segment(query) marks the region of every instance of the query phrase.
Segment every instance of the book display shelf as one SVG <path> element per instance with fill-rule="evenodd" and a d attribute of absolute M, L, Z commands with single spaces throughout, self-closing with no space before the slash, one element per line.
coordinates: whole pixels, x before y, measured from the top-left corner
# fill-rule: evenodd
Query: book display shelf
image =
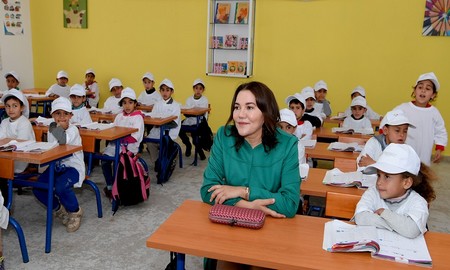
<path fill-rule="evenodd" d="M 206 74 L 214 76 L 237 77 L 252 77 L 253 61 L 254 17 L 255 4 L 255 0 L 243 0 L 239 1 L 219 0 L 208 0 L 208 12 L 207 41 Z"/>

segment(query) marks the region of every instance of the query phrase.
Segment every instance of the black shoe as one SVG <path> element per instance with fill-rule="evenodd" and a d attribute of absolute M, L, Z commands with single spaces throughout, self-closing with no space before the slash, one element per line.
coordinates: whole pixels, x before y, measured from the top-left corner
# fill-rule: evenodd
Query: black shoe
<path fill-rule="evenodd" d="M 192 146 L 190 145 L 186 145 L 185 156 L 187 157 L 191 156 L 191 154 Z"/>
<path fill-rule="evenodd" d="M 105 186 L 103 190 L 105 195 L 109 200 L 111 202 L 113 198 L 112 191 L 110 190 L 106 187 Z"/>
<path fill-rule="evenodd" d="M 203 151 L 201 149 L 198 153 L 200 158 L 200 160 L 205 160 L 206 158 L 206 157 Z"/>

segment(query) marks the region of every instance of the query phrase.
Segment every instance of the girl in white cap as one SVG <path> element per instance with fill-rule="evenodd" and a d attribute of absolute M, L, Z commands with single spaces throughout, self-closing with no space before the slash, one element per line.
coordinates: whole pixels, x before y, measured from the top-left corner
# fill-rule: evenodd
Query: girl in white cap
<path fill-rule="evenodd" d="M 13 89 L 16 90 L 20 90 L 19 88 L 20 80 L 19 75 L 14 71 L 10 71 L 5 74 L 5 77 L 8 90 L 3 91 L 0 95 L 5 95 L 9 92 L 8 91 Z M 26 118 L 29 118 L 29 103 L 27 98 L 23 102 L 25 106 L 24 105 L 24 109 L 22 113 Z M 0 115 L 3 119 L 4 116 L 0 114 Z M 1 118 L 0 121 L 1 123 Z"/>
<path fill-rule="evenodd" d="M 435 193 L 430 182 L 436 179 L 436 177 L 429 167 L 423 164 L 412 147 L 408 145 L 391 143 L 386 148 L 376 163 L 370 166 L 378 171 L 378 178 L 375 186 L 368 189 L 363 195 L 357 205 L 354 218 L 357 225 L 370 225 L 396 232 L 405 237 L 414 238 L 426 232 L 426 225 L 429 214 L 428 209 L 428 204 L 435 199 Z"/>
<path fill-rule="evenodd" d="M 163 99 L 162 98 L 159 92 L 155 89 L 154 85 L 155 83 L 153 74 L 149 72 L 147 72 L 143 75 L 142 80 L 144 87 L 144 91 L 142 91 L 137 100 L 138 100 L 138 104 L 141 104 L 151 106 Z"/>
<path fill-rule="evenodd" d="M 366 109 L 365 116 L 371 120 L 380 120 L 381 116 L 377 113 L 367 104 L 366 105 Z M 352 100 L 356 97 L 361 96 L 365 98 L 366 98 L 366 94 L 365 90 L 362 86 L 358 86 L 352 90 L 351 94 L 351 98 Z M 344 115 L 348 117 L 349 116 L 352 114 L 351 107 L 349 107 L 345 110 Z"/>
<path fill-rule="evenodd" d="M 90 114 L 85 105 L 86 97 L 86 92 L 84 87 L 78 84 L 76 84 L 71 87 L 70 92 L 70 100 L 72 104 L 72 110 L 73 116 L 70 121 L 71 123 L 77 125 L 93 123 Z"/>
<path fill-rule="evenodd" d="M 118 114 L 122 111 L 122 107 L 118 104 L 121 99 L 121 93 L 123 89 L 122 83 L 119 79 L 115 78 L 112 78 L 109 83 L 109 88 L 112 95 L 112 96 L 108 97 L 106 101 L 104 103 L 103 110 L 106 112 L 110 112 L 114 114 Z"/>
<path fill-rule="evenodd" d="M 86 92 L 87 99 L 86 103 L 86 107 L 90 108 L 91 107 L 97 107 L 98 105 L 100 95 L 98 83 L 95 80 L 95 74 L 94 70 L 91 68 L 85 71 L 85 81 L 83 85 Z"/>
<path fill-rule="evenodd" d="M 355 129 L 372 129 L 371 121 L 364 115 L 367 111 L 367 104 L 365 98 L 361 96 L 357 96 L 352 100 L 350 108 L 351 108 L 351 115 L 346 117 L 343 122 L 342 127 L 346 128 Z"/>
<path fill-rule="evenodd" d="M 57 73 L 56 82 L 58 82 L 54 84 L 46 91 L 45 95 L 51 97 L 64 97 L 67 99 L 69 99 L 70 90 L 70 86 L 67 84 L 69 80 L 67 72 L 66 73 L 63 69 Z"/>
<path fill-rule="evenodd" d="M 412 146 L 420 157 L 421 161 L 430 166 L 432 160 L 434 162 L 439 162 L 441 158 L 441 154 L 444 150 L 448 140 L 448 136 L 444 121 L 438 109 L 429 103 L 436 99 L 440 86 L 436 75 L 432 72 L 420 75 L 416 82 L 411 95 L 414 100 L 410 102 L 404 103 L 396 107 L 396 109 L 401 109 L 416 128 L 409 131 L 406 143 Z M 431 159 L 433 147 L 435 144 L 435 155 L 433 159 Z"/>

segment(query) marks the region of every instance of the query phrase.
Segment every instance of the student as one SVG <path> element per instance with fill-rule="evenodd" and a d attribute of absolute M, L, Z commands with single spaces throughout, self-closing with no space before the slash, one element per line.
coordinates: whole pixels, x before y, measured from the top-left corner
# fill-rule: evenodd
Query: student
<path fill-rule="evenodd" d="M 66 72 L 62 70 L 57 73 L 57 75 L 56 79 L 57 83 L 53 84 L 46 92 L 45 95 L 51 97 L 64 97 L 69 100 L 70 90 L 70 86 L 68 85 L 67 84 L 69 80 L 67 72 Z"/>
<path fill-rule="evenodd" d="M 378 170 L 378 178 L 375 186 L 368 189 L 363 195 L 357 205 L 354 218 L 357 225 L 370 225 L 396 232 L 405 237 L 414 238 L 426 232 L 426 225 L 429 214 L 428 209 L 428 204 L 435 199 L 435 193 L 430 182 L 436 179 L 436 177 L 429 167 L 422 163 L 413 148 L 410 145 L 390 143 L 386 148 L 376 163 L 370 166 Z"/>
<path fill-rule="evenodd" d="M 8 91 L 13 89 L 17 90 L 21 90 L 19 88 L 20 80 L 19 75 L 14 71 L 10 71 L 5 74 L 5 77 L 8 90 L 3 91 L 1 95 L 5 95 Z M 25 104 L 26 102 L 26 106 L 24 106 L 24 111 L 21 113 L 27 118 L 29 118 L 29 104 L 28 99 L 25 98 L 24 103 Z"/>
<path fill-rule="evenodd" d="M 9 223 L 9 211 L 4 205 L 4 198 L 0 190 L 0 228 L 6 230 Z M 3 254 L 3 239 L 1 229 L 0 232 L 0 270 L 4 270 L 5 269 L 4 262 L 5 260 Z"/>
<path fill-rule="evenodd" d="M 98 105 L 100 95 L 98 83 L 95 80 L 95 71 L 91 68 L 86 70 L 85 75 L 85 82 L 83 85 L 84 89 L 88 92 L 87 93 L 86 107 L 90 108 L 91 107 L 97 107 Z"/>
<path fill-rule="evenodd" d="M 180 104 L 175 101 L 172 97 L 174 90 L 174 86 L 172 82 L 168 79 L 164 79 L 159 86 L 160 93 L 163 99 L 155 104 L 151 113 L 151 117 L 161 117 L 178 116 L 175 120 L 168 124 L 165 125 L 170 128 L 169 135 L 172 140 L 176 140 L 179 134 L 181 123 L 180 118 L 181 108 Z M 158 144 L 149 142 L 147 146 L 150 156 L 150 164 L 154 164 L 158 157 Z M 153 127 L 147 137 L 153 139 L 160 139 L 160 127 Z"/>
<path fill-rule="evenodd" d="M 137 128 L 137 131 L 122 139 L 121 144 L 126 144 L 127 149 L 136 155 L 139 150 L 139 146 L 143 138 L 144 130 L 144 123 L 142 111 L 136 109 L 137 104 L 136 95 L 133 89 L 126 87 L 121 93 L 119 104 L 122 108 L 122 112 L 117 115 L 114 121 L 114 125 L 124 127 Z M 102 160 L 101 164 L 106 183 L 104 190 L 106 197 L 112 200 L 112 187 L 114 182 L 113 173 L 113 162 L 109 160 Z M 104 150 L 103 154 L 111 157 L 115 157 L 115 142 L 110 142 Z"/>
<path fill-rule="evenodd" d="M 358 167 L 357 171 L 363 171 L 366 173 L 376 173 L 376 171 L 370 171 L 366 169 L 366 167 L 373 164 L 378 160 L 382 153 L 385 148 L 391 143 L 404 144 L 406 140 L 409 128 L 415 128 L 401 110 L 394 110 L 389 112 L 388 112 L 382 120 L 380 126 L 381 131 L 382 129 L 382 134 L 373 137 L 368 140 L 356 161 Z"/>
<path fill-rule="evenodd" d="M 332 113 L 330 103 L 326 98 L 327 93 L 328 89 L 327 84 L 325 81 L 321 80 L 315 84 L 314 88 L 315 98 L 316 98 L 315 109 L 316 109 L 321 112 L 327 117 L 329 117 Z"/>
<path fill-rule="evenodd" d="M 427 165 L 431 165 L 431 161 L 435 163 L 439 162 L 442 158 L 441 154 L 444 150 L 448 140 L 448 136 L 444 121 L 438 109 L 429 103 L 436 99 L 440 86 L 436 75 L 432 72 L 420 75 L 416 82 L 411 95 L 414 100 L 410 102 L 404 103 L 396 107 L 396 109 L 401 109 L 416 128 L 413 130 L 409 130 L 406 143 L 414 148 L 422 161 Z M 435 144 L 435 154 L 433 159 L 431 159 L 433 144 Z"/>
<path fill-rule="evenodd" d="M 305 108 L 305 101 L 303 96 L 299 93 L 295 93 L 295 94 L 287 97 L 285 101 L 289 108 L 289 109 L 293 111 L 295 115 L 297 120 L 297 124 L 298 124 L 296 129 L 295 134 L 299 139 L 311 139 L 313 131 L 313 126 L 309 120 L 314 121 L 320 121 L 315 117 L 308 115 L 304 114 Z"/>
<path fill-rule="evenodd" d="M 139 104 L 151 106 L 163 99 L 162 98 L 160 94 L 154 87 L 155 82 L 153 74 L 149 72 L 148 72 L 143 75 L 142 79 L 144 87 L 144 91 L 142 91 L 137 100 Z"/>
<path fill-rule="evenodd" d="M 56 211 L 55 216 L 59 218 L 66 227 L 67 232 L 74 232 L 78 230 L 81 224 L 81 220 L 83 213 L 72 187 L 80 187 L 85 178 L 85 167 L 83 150 L 74 153 L 70 156 L 61 160 L 58 167 L 54 172 L 55 181 L 54 182 L 54 191 L 53 206 L 46 206 L 51 207 Z M 81 138 L 77 127 L 69 123 L 72 116 L 72 105 L 69 100 L 63 97 L 59 97 L 52 102 L 52 107 L 51 114 L 54 120 L 49 127 L 48 138 L 48 142 L 53 142 L 57 141 L 60 145 L 65 145 L 63 144 L 82 146 Z M 34 188 L 33 193 L 40 202 L 46 205 L 48 200 L 47 195 L 48 190 L 44 189 Z M 48 183 L 49 175 L 49 167 L 38 178 L 38 182 L 44 183 Z"/>
<path fill-rule="evenodd" d="M 366 99 L 361 96 L 357 96 L 352 100 L 350 108 L 351 108 L 351 115 L 345 118 L 342 125 L 344 128 L 357 129 L 365 129 L 372 128 L 372 125 L 370 120 L 366 117 L 365 116 L 366 110 L 367 112 L 366 106 L 367 108 Z"/>
<path fill-rule="evenodd" d="M 122 111 L 122 107 L 118 104 L 121 99 L 121 93 L 123 89 L 122 82 L 118 79 L 116 78 L 112 78 L 109 83 L 109 88 L 112 95 L 104 102 L 104 105 L 103 110 L 105 111 L 109 111 L 114 114 L 118 114 Z"/>
<path fill-rule="evenodd" d="M 317 118 L 320 121 L 314 120 L 310 120 L 311 123 L 314 127 L 319 128 L 322 126 L 323 120 L 326 116 L 325 115 L 321 110 L 315 109 L 316 98 L 315 97 L 314 89 L 308 86 L 304 88 L 303 88 L 301 92 L 301 93 L 305 100 L 305 114 L 310 115 Z"/>
<path fill-rule="evenodd" d="M 71 87 L 70 92 L 70 100 L 72 104 L 72 110 L 73 115 L 69 122 L 72 124 L 79 124 L 77 125 L 92 123 L 92 120 L 89 112 L 85 106 L 86 96 L 86 92 L 84 87 L 78 84 L 76 84 Z"/>
<path fill-rule="evenodd" d="M 194 95 L 190 96 L 186 101 L 186 108 L 195 108 L 193 107 L 202 108 L 208 108 L 209 104 L 208 99 L 202 94 L 205 90 L 205 86 L 204 82 L 200 79 L 196 79 L 193 83 L 193 87 Z M 185 154 L 188 158 L 191 154 L 192 146 L 190 142 L 189 138 L 186 133 L 182 128 L 179 133 L 179 137 L 186 146 Z M 186 115 L 186 118 L 181 122 L 182 126 L 197 126 L 197 116 L 192 116 Z M 200 160 L 205 160 L 206 157 L 201 147 L 197 147 L 197 151 L 200 157 Z M 191 136 L 193 137 L 197 136 L 196 131 L 191 131 Z M 205 121 L 207 120 L 207 113 L 204 114 L 205 120 L 202 117 L 201 121 Z"/>
<path fill-rule="evenodd" d="M 370 106 L 366 104 L 366 109 L 365 116 L 370 120 L 380 120 L 381 118 L 381 116 L 373 110 Z M 364 97 L 366 100 L 366 93 L 364 88 L 360 86 L 357 86 L 356 88 L 352 90 L 351 95 L 351 97 L 352 101 L 355 97 L 360 96 Z M 351 109 L 350 107 L 345 110 L 344 115 L 348 117 L 349 116 L 352 114 Z"/>

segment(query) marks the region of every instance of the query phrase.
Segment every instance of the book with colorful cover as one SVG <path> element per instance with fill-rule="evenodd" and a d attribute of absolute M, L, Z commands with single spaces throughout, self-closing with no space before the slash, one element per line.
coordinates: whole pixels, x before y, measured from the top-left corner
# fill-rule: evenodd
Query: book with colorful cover
<path fill-rule="evenodd" d="M 248 49 L 248 37 L 242 37 L 240 38 L 239 38 L 238 42 L 237 49 L 244 50 Z"/>
<path fill-rule="evenodd" d="M 229 23 L 230 12 L 231 8 L 231 3 L 217 3 L 216 9 L 215 18 L 214 22 L 220 24 L 225 24 Z"/>
<path fill-rule="evenodd" d="M 238 36 L 236 35 L 232 35 L 230 34 L 225 36 L 224 45 L 223 47 L 225 48 L 232 49 L 236 49 L 238 44 Z"/>
<path fill-rule="evenodd" d="M 246 62 L 244 61 L 238 61 L 237 64 L 237 69 L 235 73 L 238 74 L 245 74 L 246 72 Z"/>
<path fill-rule="evenodd" d="M 248 24 L 249 5 L 249 3 L 243 2 L 237 2 L 236 5 L 235 19 L 234 22 L 236 24 Z"/>
<path fill-rule="evenodd" d="M 228 74 L 235 74 L 237 71 L 238 66 L 238 62 L 236 61 L 228 61 Z"/>

